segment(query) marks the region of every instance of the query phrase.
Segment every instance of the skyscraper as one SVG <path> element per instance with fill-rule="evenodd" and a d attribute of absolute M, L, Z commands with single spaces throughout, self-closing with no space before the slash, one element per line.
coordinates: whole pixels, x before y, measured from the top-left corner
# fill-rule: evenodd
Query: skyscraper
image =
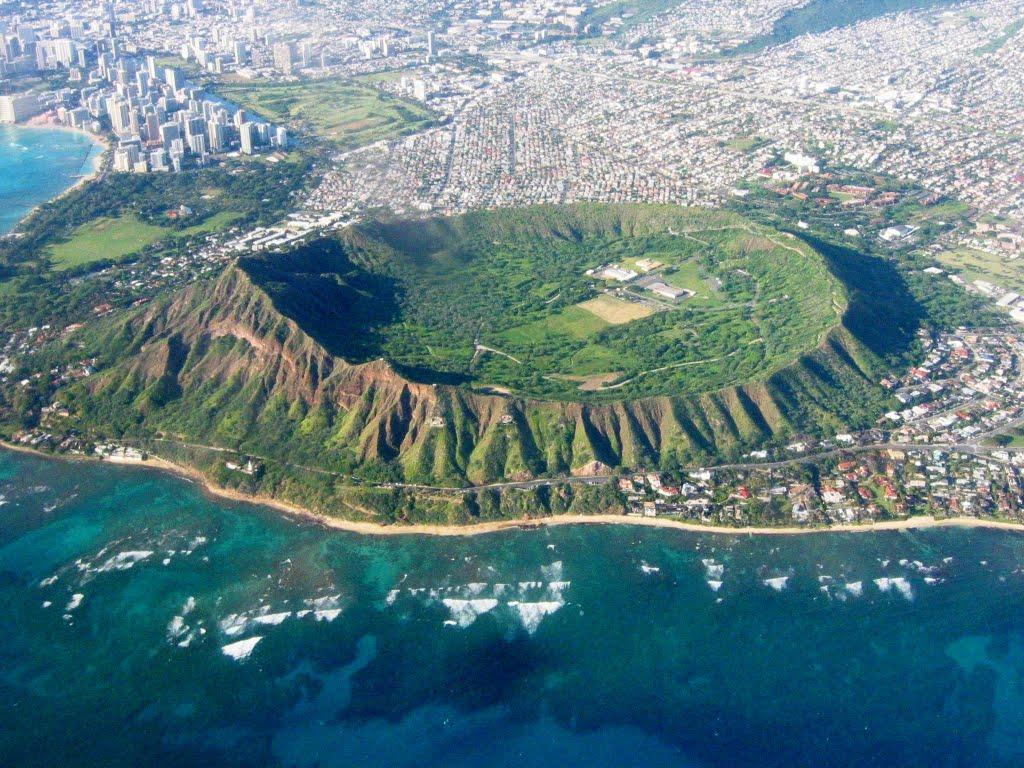
<path fill-rule="evenodd" d="M 111 124 L 116 133 L 125 133 L 130 131 L 131 125 L 131 107 L 129 102 L 119 100 L 114 103 L 110 112 Z"/>
<path fill-rule="evenodd" d="M 226 127 L 220 123 L 212 122 L 208 122 L 208 129 L 209 145 L 212 151 L 216 152 L 220 152 L 224 150 L 226 143 Z"/>
<path fill-rule="evenodd" d="M 276 43 L 273 48 L 274 62 L 275 68 L 285 74 L 291 74 L 293 70 L 293 66 L 295 59 L 295 43 L 292 42 Z"/>
<path fill-rule="evenodd" d="M 169 67 L 164 69 L 165 81 L 176 93 L 184 84 L 184 80 L 180 72 L 174 68 Z"/>
<path fill-rule="evenodd" d="M 249 155 L 254 154 L 254 150 L 256 131 L 255 123 L 245 122 L 240 127 L 240 149 L 242 154 Z"/>
<path fill-rule="evenodd" d="M 181 135 L 179 125 L 175 122 L 168 122 L 161 125 L 159 131 L 161 140 L 165 149 L 171 150 L 174 141 L 179 140 Z"/>
<path fill-rule="evenodd" d="M 36 94 L 27 93 L 8 96 L 0 96 L 0 123 L 14 123 L 38 114 L 43 111 L 43 106 Z"/>

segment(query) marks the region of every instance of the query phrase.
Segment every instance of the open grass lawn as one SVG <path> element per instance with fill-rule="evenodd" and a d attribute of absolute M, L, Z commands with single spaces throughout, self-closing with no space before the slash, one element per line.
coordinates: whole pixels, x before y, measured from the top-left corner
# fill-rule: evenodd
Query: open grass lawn
<path fill-rule="evenodd" d="M 738 152 L 746 153 L 751 152 L 767 144 L 767 140 L 755 135 L 740 137 L 734 139 L 726 143 L 727 147 Z"/>
<path fill-rule="evenodd" d="M 976 54 L 980 55 L 996 53 L 1013 38 L 1024 29 L 1024 20 L 1017 20 L 1006 26 L 1001 34 L 987 44 L 977 49 Z"/>
<path fill-rule="evenodd" d="M 433 119 L 430 111 L 418 104 L 392 97 L 373 87 L 339 80 L 322 80 L 279 84 L 252 84 L 224 85 L 217 90 L 222 97 L 269 120 L 287 124 L 333 144 L 341 149 L 351 149 L 415 132 L 428 126 Z"/>
<path fill-rule="evenodd" d="M 965 247 L 940 253 L 937 259 L 946 267 L 959 274 L 967 281 L 979 279 L 991 282 L 1005 288 L 1024 293 L 1024 258 L 1011 261 L 1004 257 Z"/>
<path fill-rule="evenodd" d="M 949 201 L 930 206 L 922 206 L 915 203 L 908 204 L 906 208 L 908 223 L 915 226 L 920 226 L 934 222 L 945 221 L 953 221 L 966 217 L 970 212 L 970 207 L 965 203 L 958 201 Z"/>
<path fill-rule="evenodd" d="M 408 67 L 406 68 L 389 70 L 361 75 L 354 78 L 357 82 L 362 83 L 371 84 L 383 82 L 392 82 L 397 81 L 406 76 L 410 77 L 419 75 L 421 71 L 417 68 Z"/>
<path fill-rule="evenodd" d="M 148 224 L 128 215 L 115 218 L 102 217 L 79 227 L 68 240 L 54 245 L 50 248 L 49 257 L 54 270 L 64 270 L 74 268 L 100 260 L 117 259 L 136 252 L 166 236 L 171 229 Z"/>
<path fill-rule="evenodd" d="M 661 275 L 664 282 L 674 287 L 691 291 L 695 294 L 694 298 L 709 298 L 713 293 L 707 281 L 702 277 L 699 265 L 692 262 L 679 264 Z"/>
<path fill-rule="evenodd" d="M 653 314 L 654 310 L 644 305 L 619 299 L 606 294 L 602 294 L 596 298 L 580 303 L 578 307 L 592 314 L 611 325 L 618 325 L 630 322 Z"/>
<path fill-rule="evenodd" d="M 149 245 L 166 238 L 182 238 L 205 234 L 224 229 L 243 214 L 235 211 L 222 211 L 193 226 L 180 230 L 146 223 L 131 215 L 126 215 L 115 218 L 101 217 L 78 227 L 68 240 L 50 246 L 48 254 L 53 269 L 61 271 L 75 268 L 101 260 L 116 260 L 137 252 Z"/>
<path fill-rule="evenodd" d="M 1024 428 L 1017 427 L 993 436 L 985 440 L 984 444 L 992 446 L 1020 448 L 1024 446 Z"/>
<path fill-rule="evenodd" d="M 215 232 L 226 228 L 243 215 L 236 211 L 221 211 L 209 217 L 204 221 L 196 225 L 174 233 L 175 236 L 184 237 Z"/>
<path fill-rule="evenodd" d="M 554 335 L 564 334 L 575 340 L 581 340 L 609 326 L 609 322 L 579 305 L 566 308 L 559 312 L 551 314 L 539 320 L 511 328 L 502 334 L 502 338 L 508 342 L 517 345 L 529 345 L 547 340 Z"/>

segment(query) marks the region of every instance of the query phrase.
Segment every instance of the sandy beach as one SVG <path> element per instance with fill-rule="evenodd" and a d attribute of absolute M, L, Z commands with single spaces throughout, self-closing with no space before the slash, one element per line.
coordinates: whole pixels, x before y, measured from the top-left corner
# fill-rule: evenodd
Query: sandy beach
<path fill-rule="evenodd" d="M 110 145 L 106 138 L 83 130 L 63 125 L 58 122 L 54 113 L 50 112 L 36 116 L 24 122 L 11 126 L 19 129 L 30 130 L 60 131 L 86 137 L 90 142 L 91 168 L 86 172 L 84 163 L 80 173 L 73 177 L 74 181 L 53 196 L 40 201 L 29 209 L 14 223 L 9 225 L 6 235 L 17 233 L 37 212 L 42 206 L 61 199 L 86 185 L 100 176 L 110 149 Z"/>
<path fill-rule="evenodd" d="M 56 456 L 27 447 L 0 441 L 0 447 L 49 459 L 91 461 L 165 472 L 195 482 L 211 496 L 232 501 L 262 506 L 333 529 L 366 535 L 385 536 L 420 535 L 442 537 L 468 537 L 508 531 L 572 525 L 621 525 L 678 530 L 689 532 L 726 535 L 771 536 L 810 535 L 828 533 L 865 533 L 935 528 L 980 528 L 1024 532 L 1024 523 L 965 517 L 937 518 L 930 516 L 917 516 L 904 519 L 860 524 L 845 524 L 815 527 L 729 527 L 686 522 L 665 518 L 652 518 L 623 515 L 568 515 L 515 519 L 463 525 L 396 524 L 384 525 L 361 521 L 350 521 L 321 514 L 292 503 L 269 497 L 248 494 L 213 484 L 200 471 L 151 455 L 143 461 L 115 457 L 71 456 Z"/>
<path fill-rule="evenodd" d="M 31 118 L 23 123 L 18 123 L 15 127 L 30 129 L 41 129 L 62 131 L 86 137 L 95 145 L 103 150 L 94 156 L 91 171 L 80 176 L 77 182 L 70 186 L 60 194 L 46 202 L 57 200 L 93 180 L 101 173 L 104 159 L 110 149 L 110 144 L 107 138 L 84 130 L 61 124 L 57 120 L 56 113 L 48 112 Z M 21 221 L 23 222 L 32 215 L 39 206 L 36 206 L 23 217 Z"/>

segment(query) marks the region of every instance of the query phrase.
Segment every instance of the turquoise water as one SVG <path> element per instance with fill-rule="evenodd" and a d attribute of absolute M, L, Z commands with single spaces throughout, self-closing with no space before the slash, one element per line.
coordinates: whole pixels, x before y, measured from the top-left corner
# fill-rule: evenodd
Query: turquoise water
<path fill-rule="evenodd" d="M 91 173 L 95 159 L 102 151 L 102 147 L 85 134 L 57 129 L 0 125 L 0 234 L 8 232 L 34 207 L 55 197 L 76 183 L 82 176 Z"/>
<path fill-rule="evenodd" d="M 1004 532 L 945 530 L 771 538 L 716 536 L 623 527 L 570 527 L 459 539 L 362 537 L 298 522 L 259 508 L 212 501 L 190 484 L 154 472 L 1 453 L 0 466 L 0 765 L 570 766 L 1011 766 L 1024 764 L 1024 536 Z"/>

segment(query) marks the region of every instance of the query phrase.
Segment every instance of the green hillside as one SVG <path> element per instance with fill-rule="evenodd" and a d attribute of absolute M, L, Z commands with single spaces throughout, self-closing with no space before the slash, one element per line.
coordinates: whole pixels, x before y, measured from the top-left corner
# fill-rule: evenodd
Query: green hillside
<path fill-rule="evenodd" d="M 58 391 L 69 426 L 98 439 L 132 439 L 207 472 L 216 481 L 348 517 L 443 521 L 468 514 L 465 498 L 392 494 L 369 486 L 394 481 L 457 488 L 506 480 L 641 467 L 677 468 L 739 458 L 758 446 L 871 426 L 893 403 L 877 381 L 916 359 L 916 336 L 923 324 L 963 322 L 958 304 L 940 287 L 930 302 L 916 300 L 917 287 L 889 261 L 820 241 L 805 243 L 722 213 L 642 206 L 579 206 L 484 214 L 419 224 L 370 223 L 291 253 L 244 259 L 218 277 L 86 329 L 69 341 L 69 355 L 95 358 L 100 373 Z M 641 356 L 655 321 L 680 323 L 680 339 L 698 321 L 709 345 L 734 343 L 715 334 L 716 322 L 757 323 L 777 354 L 750 360 L 748 369 L 694 365 L 654 372 L 618 389 L 586 388 L 577 379 L 522 379 L 550 383 L 557 396 L 493 392 L 502 368 L 472 360 L 476 333 L 489 348 L 500 338 L 507 353 L 537 367 L 558 355 L 532 355 L 530 345 L 555 335 L 569 359 L 579 360 L 576 349 L 606 348 L 610 364 L 623 349 Z M 605 262 L 611 252 L 621 265 L 653 256 L 665 266 L 677 259 L 681 282 L 705 281 L 718 295 L 692 296 L 693 308 L 679 307 L 640 316 L 630 301 L 621 306 L 595 292 L 578 269 Z M 443 358 L 449 367 L 408 367 L 410 327 L 441 350 L 470 350 Z M 203 445 L 261 457 L 267 464 L 258 479 L 224 469 L 224 454 Z M 700 248 L 663 237 L 669 222 L 677 235 L 683 222 L 702 228 Z M 502 281 L 495 264 L 515 265 Z"/>

